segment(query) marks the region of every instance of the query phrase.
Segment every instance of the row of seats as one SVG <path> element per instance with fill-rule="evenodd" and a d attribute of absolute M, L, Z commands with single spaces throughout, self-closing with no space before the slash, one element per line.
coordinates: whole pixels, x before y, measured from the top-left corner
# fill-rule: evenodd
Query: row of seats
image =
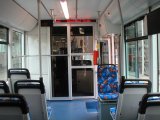
<path fill-rule="evenodd" d="M 123 75 L 120 86 L 118 101 L 116 109 L 111 108 L 111 114 L 113 119 L 116 120 L 159 120 L 159 112 L 158 112 L 160 108 L 159 104 L 160 100 L 159 102 L 160 99 L 156 99 L 156 102 L 153 98 L 154 97 L 160 96 L 160 94 L 156 94 L 150 93 L 151 91 L 151 83 L 149 80 L 131 79 L 125 79 Z M 151 97 L 153 99 L 147 99 Z"/>
<path fill-rule="evenodd" d="M 105 65 L 98 65 L 98 91 L 99 99 L 100 103 L 106 104 L 109 106 L 113 106 L 113 102 L 117 103 L 117 107 L 111 108 L 110 110 L 112 117 L 113 118 L 109 117 L 108 112 L 106 112 L 106 117 L 104 118 L 102 116 L 105 116 L 101 113 L 100 112 L 101 116 L 100 118 L 109 120 L 113 119 L 116 120 L 137 120 L 138 117 L 138 120 L 149 120 L 154 119 L 152 120 L 157 120 L 160 118 L 156 115 L 160 113 L 156 111 L 160 110 L 159 105 L 160 103 L 159 94 L 155 94 L 151 93 L 151 83 L 149 80 L 137 79 L 127 79 L 123 76 L 120 82 L 120 86 L 118 83 L 118 71 L 116 65 L 111 64 L 107 64 Z M 147 112 L 149 109 L 153 110 L 151 111 L 153 112 Z M 156 96 L 156 100 L 155 102 L 155 98 Z M 108 109 L 108 107 L 105 108 Z M 152 100 L 151 98 L 152 95 Z M 157 98 L 158 95 L 158 100 Z"/>
<path fill-rule="evenodd" d="M 11 120 L 30 120 L 28 119 L 35 120 L 48 120 L 47 110 L 46 107 L 45 90 L 44 86 L 43 81 L 42 79 L 38 80 L 31 80 L 29 71 L 27 69 L 19 68 L 17 69 L 9 69 L 8 72 L 9 82 L 8 80 L 8 85 L 3 81 L 0 82 L 0 106 L 3 106 L 3 107 L 1 107 L 3 112 L 0 114 L 0 119 Z M 3 105 L 9 106 L 10 104 L 10 108 L 6 110 L 9 111 L 6 115 L 4 107 Z M 20 110 L 16 110 L 20 112 L 21 109 L 21 114 L 18 114 L 15 109 L 14 111 L 15 106 L 20 108 Z M 15 114 L 13 113 L 16 112 Z M 8 86 L 9 84 L 9 88 Z"/>
<path fill-rule="evenodd" d="M 0 97 L 0 120 L 30 120 L 29 109 L 27 103 L 25 99 L 22 95 L 16 94 L 2 94 L 1 92 Z"/>

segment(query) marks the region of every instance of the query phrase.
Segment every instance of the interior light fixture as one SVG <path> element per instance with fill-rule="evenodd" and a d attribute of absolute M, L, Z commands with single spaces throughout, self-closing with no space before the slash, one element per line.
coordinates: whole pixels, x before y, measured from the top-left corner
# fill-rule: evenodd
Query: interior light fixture
<path fill-rule="evenodd" d="M 65 0 L 60 0 L 60 2 L 64 15 L 66 19 L 69 19 L 69 14 L 68 10 L 67 1 Z"/>

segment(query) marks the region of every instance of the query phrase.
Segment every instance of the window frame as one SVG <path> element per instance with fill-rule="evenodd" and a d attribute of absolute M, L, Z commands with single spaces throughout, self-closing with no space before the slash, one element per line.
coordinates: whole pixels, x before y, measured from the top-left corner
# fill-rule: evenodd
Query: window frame
<path fill-rule="evenodd" d="M 148 40 L 148 32 L 147 35 L 138 36 L 137 29 L 138 31 L 138 26 L 136 24 L 138 21 L 144 20 L 145 17 L 147 15 L 144 15 L 140 17 L 124 25 L 124 32 L 125 46 L 125 60 L 126 62 L 128 58 L 126 57 L 128 57 L 127 54 L 128 56 L 127 51 L 127 44 L 128 42 L 132 42 L 135 41 L 136 43 L 136 48 L 137 54 L 138 56 L 138 41 L 143 40 Z M 135 37 L 127 39 L 127 35 L 126 31 L 127 27 L 132 26 L 130 25 L 134 25 L 134 35 Z M 139 63 L 137 62 L 137 64 L 136 69 L 137 73 L 136 77 L 139 78 Z M 128 67 L 127 64 L 128 64 L 127 61 L 125 65 L 126 71 L 126 77 L 128 77 L 128 73 L 127 68 Z M 137 55 L 136 62 L 137 60 L 138 62 L 138 57 Z M 143 21 L 143 25 L 144 23 L 144 21 Z"/>

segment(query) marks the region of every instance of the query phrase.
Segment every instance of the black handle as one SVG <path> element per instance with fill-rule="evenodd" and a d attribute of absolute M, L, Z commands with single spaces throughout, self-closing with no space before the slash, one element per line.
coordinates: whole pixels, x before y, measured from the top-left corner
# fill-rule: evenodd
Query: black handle
<path fill-rule="evenodd" d="M 9 88 L 5 81 L 1 80 L 0 83 L 0 88 L 4 90 L 5 93 L 10 93 Z"/>
<path fill-rule="evenodd" d="M 15 93 L 18 93 L 18 90 L 21 89 L 25 88 L 28 89 L 32 88 L 33 89 L 40 89 L 41 93 L 44 94 L 45 92 L 45 87 L 42 79 L 40 77 L 40 80 L 19 80 L 15 82 L 14 87 Z"/>
<path fill-rule="evenodd" d="M 12 69 L 8 69 L 8 78 L 10 78 L 12 74 L 21 74 L 26 75 L 29 80 L 30 78 L 30 73 L 28 69 L 26 68 L 10 68 Z"/>
<path fill-rule="evenodd" d="M 148 93 L 151 92 L 151 85 L 152 85 L 150 80 L 140 79 L 125 79 L 125 77 L 123 76 L 121 77 L 120 88 L 120 93 L 123 93 L 124 89 L 127 88 L 147 88 L 147 91 Z M 126 84 L 127 80 L 129 82 L 147 82 L 143 84 L 139 83 L 135 83 L 137 84 L 133 83 L 134 84 L 130 83 L 132 84 Z"/>
<path fill-rule="evenodd" d="M 21 109 L 23 114 L 25 114 L 29 113 L 29 109 L 27 103 L 25 99 L 22 95 L 16 94 L 0 94 L 0 106 L 19 106 Z"/>
<path fill-rule="evenodd" d="M 160 106 L 160 100 L 157 101 L 151 100 L 148 101 L 148 98 L 153 97 L 160 97 L 160 93 L 147 93 L 149 94 L 145 94 L 142 99 L 142 100 L 139 105 L 139 110 L 138 110 L 140 114 L 145 114 L 146 110 L 147 107 L 150 106 Z"/>

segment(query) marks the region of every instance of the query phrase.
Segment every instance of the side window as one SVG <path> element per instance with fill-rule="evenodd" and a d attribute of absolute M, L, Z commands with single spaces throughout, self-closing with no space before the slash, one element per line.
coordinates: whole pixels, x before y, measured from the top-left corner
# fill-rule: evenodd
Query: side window
<path fill-rule="evenodd" d="M 134 78 L 149 79 L 149 69 L 150 71 L 149 62 L 150 62 L 149 59 L 150 56 L 149 51 L 149 42 L 148 37 L 145 33 L 144 25 L 146 24 L 145 19 L 145 17 L 143 17 L 126 25 L 125 26 L 125 35 L 126 53 L 126 62 L 127 60 L 126 68 L 127 78 Z"/>
<path fill-rule="evenodd" d="M 0 79 L 3 80 L 7 80 L 7 74 L 8 64 L 7 60 L 8 62 L 8 57 L 6 56 L 8 56 L 7 52 L 8 53 L 7 49 L 8 41 L 8 28 L 4 27 L 5 26 L 0 26 Z"/>
<path fill-rule="evenodd" d="M 22 56 L 22 33 L 21 32 L 13 31 L 12 47 L 12 67 L 15 68 L 21 68 L 22 66 L 22 57 L 19 56 Z"/>

